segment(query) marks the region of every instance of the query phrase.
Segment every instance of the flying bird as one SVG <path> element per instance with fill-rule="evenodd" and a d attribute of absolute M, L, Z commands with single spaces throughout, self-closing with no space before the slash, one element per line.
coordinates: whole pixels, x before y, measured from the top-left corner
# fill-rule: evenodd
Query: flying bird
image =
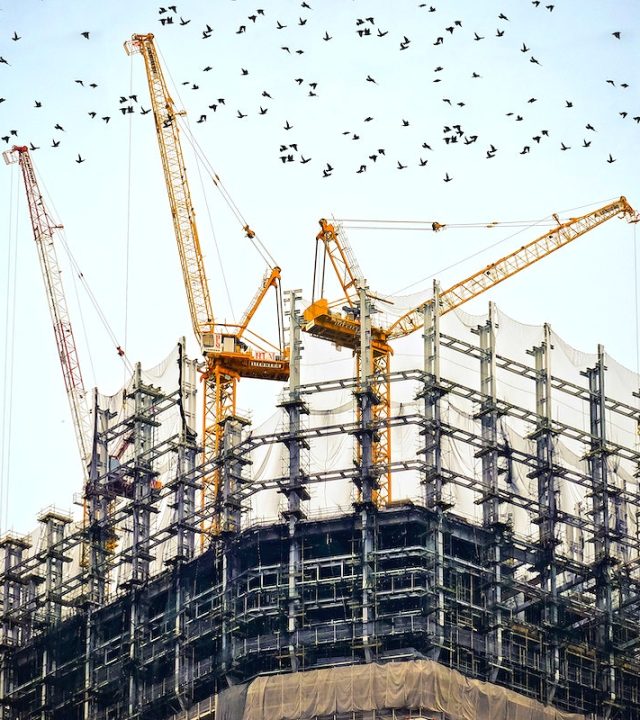
<path fill-rule="evenodd" d="M 61 130 L 59 131 L 64 131 L 64 129 L 60 124 L 56 123 L 56 126 L 55 124 L 54 129 Z"/>
<path fill-rule="evenodd" d="M 78 154 L 77 159 L 74 161 L 79 164 L 85 161 L 85 159 L 80 156 L 82 155 Z"/>
<path fill-rule="evenodd" d="M 616 31 L 611 33 L 615 38 L 620 39 L 621 37 L 621 33 L 620 31 Z"/>
<path fill-rule="evenodd" d="M 324 41 L 328 41 L 332 39 L 332 36 L 329 35 L 327 31 L 325 31 L 323 38 Z"/>
<path fill-rule="evenodd" d="M 403 165 L 400 161 L 397 161 L 397 169 L 401 170 L 402 169 L 406 169 L 407 165 Z"/>
<path fill-rule="evenodd" d="M 0 56 L 0 64 L 5 64 L 10 65 L 10 64 L 4 57 Z"/>
<path fill-rule="evenodd" d="M 367 75 L 366 80 L 367 82 L 371 82 L 372 83 L 377 84 L 375 79 L 370 76 L 372 75 Z"/>
<path fill-rule="evenodd" d="M 445 177 L 443 178 L 444 182 L 450 182 L 453 178 L 448 175 L 450 174 L 446 173 L 445 172 Z"/>
<path fill-rule="evenodd" d="M 83 31 L 85 32 L 81 32 L 81 36 L 88 40 L 90 37 L 90 32 L 88 31 Z"/>
<path fill-rule="evenodd" d="M 572 148 L 570 146 L 566 146 L 562 141 L 561 143 L 561 149 L 562 151 L 566 151 L 567 150 Z"/>
<path fill-rule="evenodd" d="M 14 41 L 18 41 L 23 36 L 18 36 L 17 32 L 14 31 L 14 33 L 11 39 Z"/>
<path fill-rule="evenodd" d="M 54 139 L 52 139 L 52 143 L 51 147 L 56 148 L 60 145 L 60 141 L 59 140 L 57 141 Z"/>
<path fill-rule="evenodd" d="M 284 124 L 283 129 L 288 130 L 292 129 L 293 128 L 292 124 L 291 126 L 288 120 L 285 122 L 285 126 Z"/>

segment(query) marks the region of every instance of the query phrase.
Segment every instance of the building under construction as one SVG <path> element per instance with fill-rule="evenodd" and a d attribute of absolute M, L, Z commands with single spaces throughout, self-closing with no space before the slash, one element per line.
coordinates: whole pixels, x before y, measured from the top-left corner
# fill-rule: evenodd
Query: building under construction
<path fill-rule="evenodd" d="M 365 409 L 374 398 L 352 375 L 300 384 L 300 314 L 291 295 L 291 378 L 275 416 L 257 429 L 238 416 L 227 419 L 224 448 L 213 465 L 203 464 L 195 430 L 196 368 L 179 347 L 162 366 L 146 373 L 137 368 L 128 387 L 112 398 L 96 397 L 93 450 L 84 522 L 50 509 L 39 516 L 40 530 L 27 537 L 3 537 L 1 698 L 3 718 L 264 718 L 553 717 L 640 718 L 638 489 L 637 400 L 628 373 L 603 353 L 579 357 L 547 328 L 521 327 L 492 307 L 484 321 L 458 313 L 447 318 L 456 334 L 431 321 L 424 330 L 424 362 L 390 373 L 395 400 L 389 420 L 394 447 L 389 470 L 400 498 L 382 507 L 364 499 L 380 482 L 381 468 L 368 462 L 378 438 Z M 203 481 L 219 472 L 221 489 L 216 505 L 200 505 Z M 507 355 L 503 349 L 528 332 L 534 342 Z M 212 538 L 211 524 L 222 525 Z"/>
<path fill-rule="evenodd" d="M 541 237 L 451 288 L 385 319 L 369 293 L 345 238 L 337 227 L 322 219 L 320 268 L 334 266 L 343 293 L 337 305 L 324 299 L 324 277 L 305 311 L 298 290 L 286 296 L 288 331 L 276 350 L 258 349 L 247 342 L 248 323 L 270 287 L 279 290 L 279 267 L 271 267 L 239 326 L 218 326 L 213 319 L 172 102 L 162 78 L 152 36 L 134 36 L 127 49 L 144 55 L 163 165 L 191 314 L 205 362 L 187 357 L 184 339 L 158 368 L 136 368 L 120 393 L 86 400 L 53 248 L 55 225 L 47 215 L 25 147 L 11 151 L 21 164 L 79 446 L 87 472 L 75 518 L 51 507 L 38 516 L 39 528 L 27 536 L 5 535 L 0 542 L 0 712 L 3 720 L 371 720 L 375 718 L 459 720 L 640 719 L 640 462 L 637 376 L 608 357 L 601 345 L 593 355 L 577 352 L 545 326 L 522 326 L 490 305 L 486 316 L 468 316 L 459 306 L 612 217 L 638 218 L 623 198 L 580 218 L 559 221 Z M 258 426 L 235 406 L 238 379 L 279 381 L 278 405 Z M 327 364 L 328 341 L 352 351 L 344 360 Z"/>

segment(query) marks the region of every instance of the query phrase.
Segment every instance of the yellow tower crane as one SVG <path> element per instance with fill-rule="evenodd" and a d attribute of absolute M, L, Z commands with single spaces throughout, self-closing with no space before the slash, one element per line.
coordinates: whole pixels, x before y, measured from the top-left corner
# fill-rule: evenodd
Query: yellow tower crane
<path fill-rule="evenodd" d="M 340 225 L 320 219 L 321 230 L 317 236 L 314 277 L 323 274 L 327 257 L 337 276 L 343 293 L 337 301 L 330 302 L 324 297 L 315 298 L 315 286 L 313 302 L 304 312 L 304 330 L 312 335 L 352 350 L 360 363 L 360 329 L 358 289 L 363 279 L 354 254 Z M 624 196 L 585 215 L 560 223 L 557 215 L 553 215 L 558 225 L 534 240 L 442 292 L 439 297 L 440 314 L 447 313 L 568 244 L 589 231 L 616 216 L 625 217 L 630 222 L 638 222 L 638 216 Z M 374 463 L 382 470 L 375 502 L 380 506 L 388 504 L 392 499 L 390 423 L 391 394 L 389 381 L 392 350 L 391 341 L 411 334 L 423 327 L 425 302 L 403 315 L 387 327 L 371 326 L 372 366 L 369 370 L 372 381 L 371 389 L 377 396 L 379 402 L 373 408 L 373 419 L 378 429 L 379 441 L 374 448 Z M 435 223 L 434 231 L 445 227 Z"/>
<path fill-rule="evenodd" d="M 282 299 L 280 285 L 280 268 L 273 264 L 268 270 L 247 310 L 238 324 L 220 324 L 215 321 L 181 145 L 178 118 L 186 112 L 176 110 L 163 75 L 152 34 L 135 34 L 124 44 L 128 54 L 140 53 L 144 60 L 154 116 L 157 137 L 193 328 L 205 359 L 204 380 L 203 433 L 204 460 L 211 468 L 222 449 L 225 420 L 236 415 L 236 390 L 238 380 L 243 377 L 286 382 L 289 376 L 288 350 L 284 346 L 281 321 Z M 244 339 L 249 324 L 270 288 L 274 288 L 277 296 L 279 331 L 278 345 L 269 345 L 269 349 L 251 347 Z M 220 492 L 220 472 L 214 469 L 203 481 L 202 507 L 218 506 Z M 205 530 L 214 534 L 236 528 L 222 527 L 217 512 L 213 524 Z M 254 239 L 255 233 L 246 224 L 243 228 L 248 239 Z"/>

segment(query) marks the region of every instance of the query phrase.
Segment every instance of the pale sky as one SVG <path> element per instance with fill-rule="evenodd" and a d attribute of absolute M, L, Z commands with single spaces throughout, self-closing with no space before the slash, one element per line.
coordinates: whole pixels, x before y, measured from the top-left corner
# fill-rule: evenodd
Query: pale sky
<path fill-rule="evenodd" d="M 150 367 L 161 361 L 184 334 L 196 356 L 151 112 L 142 58 L 126 56 L 122 44 L 134 33 L 154 32 L 177 108 L 185 108 L 191 133 L 233 200 L 283 270 L 283 288 L 300 288 L 310 298 L 315 236 L 319 217 L 425 221 L 474 226 L 443 231 L 349 230 L 349 238 L 372 289 L 382 293 L 430 290 L 434 273 L 445 287 L 536 237 L 542 230 L 525 226 L 557 212 L 564 218 L 581 214 L 623 194 L 640 208 L 637 166 L 640 147 L 640 6 L 636 0 L 500 0 L 399 1 L 379 0 L 311 0 L 307 3 L 279 0 L 184 0 L 174 9 L 144 0 L 97 3 L 86 0 L 0 0 L 0 138 L 0 148 L 33 143 L 32 157 L 53 214 L 65 226 L 65 239 L 130 360 Z M 81 472 L 21 180 L 15 166 L 0 168 L 2 382 L 2 493 L 9 498 L 0 512 L 0 529 L 29 530 L 42 506 L 71 507 L 72 493 L 81 491 Z M 467 307 L 481 313 L 490 298 L 509 316 L 526 323 L 548 322 L 571 345 L 591 353 L 600 342 L 611 356 L 636 371 L 638 353 L 636 227 L 615 218 Z M 216 314 L 220 320 L 241 316 L 265 269 L 183 135 L 183 143 Z M 123 367 L 58 244 L 86 385 L 111 394 L 123 382 Z M 494 221 L 527 221 L 521 229 L 475 227 Z M 257 320 L 269 335 L 272 318 L 266 314 Z M 269 403 L 253 410 L 257 418 L 272 411 Z M 239 405 L 251 406 L 241 384 Z"/>

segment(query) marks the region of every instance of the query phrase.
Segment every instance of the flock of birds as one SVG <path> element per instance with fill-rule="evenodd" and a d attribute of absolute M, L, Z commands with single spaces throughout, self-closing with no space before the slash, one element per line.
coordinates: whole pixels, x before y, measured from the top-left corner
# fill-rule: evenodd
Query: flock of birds
<path fill-rule="evenodd" d="M 269 32 L 274 40 L 273 50 L 293 57 L 304 55 L 308 48 L 300 47 L 304 33 L 293 32 L 295 28 L 313 27 L 318 46 L 330 45 L 345 28 L 328 29 L 315 27 L 312 6 L 304 0 L 292 19 L 271 17 L 268 10 L 257 8 L 234 31 L 236 35 L 247 35 L 258 25 L 262 34 Z M 443 125 L 439 140 L 422 140 L 414 162 L 395 158 L 395 169 L 404 170 L 410 166 L 427 167 L 435 150 L 455 145 L 466 146 L 484 142 L 484 159 L 491 160 L 499 155 L 497 140 L 485 141 L 480 132 L 467 130 L 461 121 Z M 210 98 L 195 113 L 196 123 L 202 124 L 219 115 L 233 113 L 238 121 L 280 112 L 271 90 L 262 89 L 256 103 L 257 109 L 251 113 L 233 105 L 231 98 L 219 97 Z M 290 136 L 297 124 L 296 120 L 284 118 L 280 126 L 283 134 L 278 144 L 278 159 L 283 166 L 293 163 L 316 167 L 325 179 L 335 173 L 334 163 L 316 159 L 314 150 L 304 151 L 301 142 Z M 584 121 L 582 143 L 553 137 L 552 128 L 542 128 L 524 138 L 518 154 L 524 156 L 534 152 L 542 144 L 554 143 L 562 153 L 576 148 L 590 148 L 597 129 L 593 121 Z M 348 32 L 356 39 L 372 38 L 389 43 L 395 42 L 399 53 L 410 53 L 419 42 L 403 34 L 395 39 L 388 28 L 381 27 L 373 16 L 357 17 Z M 107 125 L 118 117 L 145 116 L 152 112 L 139 101 L 137 93 L 126 92 L 109 105 L 110 110 L 101 112 L 92 108 L 82 110 L 89 119 Z M 17 129 L 9 126 L 0 136 L 4 145 L 26 144 L 33 152 L 44 147 L 56 149 L 71 142 L 62 121 L 50 123 L 51 139 L 45 143 L 33 138 L 23 138 Z M 435 55 L 454 36 L 465 35 L 471 50 L 475 44 L 492 41 L 489 34 L 467 29 L 464 20 L 457 19 L 449 24 L 444 23 L 427 42 L 436 49 L 430 52 Z M 191 19 L 180 12 L 177 5 L 158 6 L 156 19 L 163 32 L 188 27 L 191 33 L 195 26 Z M 361 155 L 351 172 L 362 174 L 383 162 L 392 152 L 386 142 L 378 141 Z M 310 81 L 295 74 L 290 80 L 310 98 L 319 98 L 321 82 Z M 496 16 L 494 41 L 499 42 L 510 33 L 510 19 L 503 11 Z M 525 42 L 521 42 L 518 55 L 532 65 L 542 67 L 544 58 L 539 58 Z M 194 91 L 205 90 L 205 79 L 214 67 L 208 65 L 199 69 L 204 79 L 182 81 L 183 86 Z M 525 120 L 525 108 L 538 102 L 538 97 L 531 96 L 523 107 L 504 114 L 516 124 Z M 453 111 L 461 113 L 468 103 L 449 95 L 438 100 Z M 213 24 L 209 22 L 197 28 L 197 38 L 206 42 L 216 35 Z M 363 87 L 376 86 L 384 94 L 384 81 L 367 72 L 361 79 Z M 438 90 L 446 75 L 445 66 L 437 63 L 430 81 Z M 71 77 L 69 81 L 91 92 L 98 89 L 99 83 Z M 10 51 L 5 51 L 6 57 L 0 55 L 0 71 L 10 73 L 13 67 Z M 629 82 L 605 78 L 601 81 L 621 91 L 626 91 L 630 86 Z M 538 0 L 532 0 L 533 7 L 552 14 L 556 5 Z M 617 113 L 622 119 L 640 124 L 640 114 L 621 110 Z M 419 124 L 405 117 L 398 117 L 397 127 L 399 131 Z M 361 140 L 362 130 L 343 130 L 342 135 L 356 142 Z M 369 128 L 375 121 L 375 108 L 361 120 L 361 128 Z M 428 14 L 437 13 L 437 8 L 427 3 L 419 3 L 417 8 Z M 8 119 L 1 106 L 10 99 L 0 97 L 0 123 L 7 125 Z M 34 99 L 32 111 L 44 113 L 46 109 L 42 100 Z M 92 30 L 77 31 L 82 41 L 92 42 Z M 240 67 L 236 82 L 251 74 L 249 67 Z M 623 32 L 604 32 L 615 42 L 623 40 Z M 483 75 L 473 69 L 468 76 L 474 82 L 482 82 Z M 563 110 L 577 112 L 571 99 L 566 99 Z M 14 30 L 10 40 L 15 43 L 23 41 L 23 35 Z M 601 158 L 609 164 L 615 163 L 617 159 L 610 152 Z M 79 166 L 88 159 L 78 152 L 74 160 Z M 451 182 L 453 177 L 447 170 L 442 178 L 445 183 Z M 6 76 L 1 84 L 6 88 L 8 84 Z M 378 103 L 384 103 L 383 97 L 378 94 Z"/>

